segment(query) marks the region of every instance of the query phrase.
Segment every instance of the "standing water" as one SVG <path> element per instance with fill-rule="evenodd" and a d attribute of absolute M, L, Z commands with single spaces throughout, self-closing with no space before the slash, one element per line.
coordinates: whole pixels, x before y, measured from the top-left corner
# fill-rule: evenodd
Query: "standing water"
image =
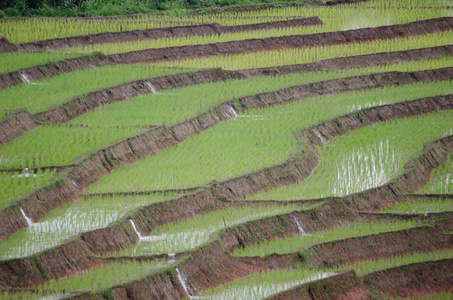
<path fill-rule="evenodd" d="M 157 94 L 157 90 L 156 89 L 150 82 L 146 82 L 147 85 L 153 94 Z"/>
<path fill-rule="evenodd" d="M 184 290 L 188 297 L 192 299 L 197 297 L 192 296 L 189 291 L 190 289 L 187 283 L 187 280 L 185 276 L 180 272 L 178 268 L 175 268 L 177 272 L 178 278 Z"/>
<path fill-rule="evenodd" d="M 31 218 L 27 217 L 22 208 L 20 208 L 20 210 L 29 227 L 33 226 L 33 220 Z"/>
<path fill-rule="evenodd" d="M 144 241 L 151 242 L 157 241 L 165 238 L 165 235 L 159 236 L 145 236 L 144 238 L 136 228 L 136 226 L 133 220 L 129 220 L 135 232 L 139 238 L 140 241 Z"/>
<path fill-rule="evenodd" d="M 294 220 L 297 226 L 298 230 L 301 235 L 306 235 L 306 233 L 298 221 L 295 216 L 292 216 L 292 217 Z"/>

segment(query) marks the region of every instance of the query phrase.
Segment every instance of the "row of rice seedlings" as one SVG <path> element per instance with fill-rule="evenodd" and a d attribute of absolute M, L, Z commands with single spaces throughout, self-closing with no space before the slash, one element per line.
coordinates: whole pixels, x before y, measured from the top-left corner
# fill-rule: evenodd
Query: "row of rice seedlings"
<path fill-rule="evenodd" d="M 374 11 L 365 10 L 365 15 L 371 11 L 371 16 L 363 16 L 363 20 L 367 23 L 359 24 L 353 28 L 341 28 L 341 22 L 328 22 L 321 26 L 290 26 L 281 28 L 257 30 L 244 32 L 227 33 L 223 34 L 201 35 L 182 37 L 175 37 L 127 42 L 119 43 L 107 43 L 84 46 L 73 47 L 67 50 L 71 52 L 82 53 L 100 52 L 108 54 L 128 52 L 152 48 L 158 48 L 173 47 L 189 45 L 205 44 L 244 40 L 247 39 L 253 39 L 297 35 L 302 35 L 326 32 L 332 32 L 340 30 L 355 29 L 365 27 L 374 27 L 384 25 L 389 25 L 401 23 L 397 17 L 392 18 L 388 17 L 384 19 L 382 15 L 376 15 Z M 449 14 L 444 11 L 440 11 L 435 17 L 447 16 Z M 422 17 L 420 18 L 415 18 L 411 21 L 426 19 Z M 337 18 L 345 18 L 338 15 Z M 428 17 L 433 17 L 430 13 Z M 388 21 L 394 19 L 394 22 Z"/>
<path fill-rule="evenodd" d="M 143 195 L 115 196 L 102 196 L 90 197 L 86 199 L 69 203 L 62 206 L 52 211 L 42 219 L 28 227 L 23 229 L 0 242 L 0 259 L 4 260 L 27 256 L 61 244 L 67 239 L 80 233 L 105 227 L 135 208 L 142 206 L 165 201 L 176 196 L 172 193 L 159 193 L 161 194 Z"/>
<path fill-rule="evenodd" d="M 235 256 L 245 257 L 250 256 L 265 256 L 273 254 L 284 254 L 297 252 L 315 245 L 339 240 L 376 234 L 386 232 L 397 231 L 416 227 L 422 225 L 420 222 L 411 220 L 383 220 L 381 221 L 359 222 L 354 222 L 351 224 L 345 224 L 329 229 L 318 231 L 312 234 L 305 234 L 294 236 L 289 236 L 267 240 L 262 242 L 249 245 L 243 248 L 236 248 L 234 252 Z"/>
<path fill-rule="evenodd" d="M 453 111 L 450 110 L 411 118 L 397 119 L 365 127 L 337 137 L 327 144 L 317 148 L 320 162 L 309 178 L 302 182 L 288 186 L 275 188 L 268 191 L 248 196 L 245 200 L 283 200 L 306 199 L 328 197 L 339 197 L 377 187 L 385 183 L 402 172 L 404 165 L 408 159 L 423 150 L 423 144 L 429 141 L 453 134 Z"/>
<path fill-rule="evenodd" d="M 105 19 L 60 19 L 56 18 L 36 19 L 20 19 L 12 21 L 0 22 L 0 32 L 10 41 L 14 43 L 22 43 L 29 42 L 80 35 L 92 34 L 104 32 L 116 32 L 180 26 L 186 26 L 197 25 L 200 23 L 209 23 L 216 22 L 222 25 L 227 26 L 241 25 L 266 22 L 292 19 L 296 17 L 281 17 L 277 16 L 253 18 L 245 18 L 230 16 L 229 17 L 208 15 L 175 17 L 162 15 L 141 15 L 132 17 Z"/>
<path fill-rule="evenodd" d="M 403 64 L 380 66 L 353 70 L 329 72 L 329 71 L 288 75 L 279 77 L 264 77 L 204 84 L 199 86 L 192 86 L 174 90 L 175 93 L 166 93 L 152 94 L 134 99 L 101 107 L 82 116 L 70 122 L 72 124 L 84 124 L 96 127 L 123 125 L 128 125 L 173 124 L 188 117 L 204 111 L 209 107 L 218 102 L 252 93 L 263 92 L 297 84 L 350 76 L 368 72 L 399 71 L 410 71 L 422 68 L 432 68 L 440 64 L 445 65 L 453 63 L 452 56 L 439 59 L 416 61 Z M 6 168 L 57 165 L 69 163 L 73 159 L 84 153 L 85 150 L 92 150 L 107 145 L 108 142 L 140 132 L 141 128 L 75 128 L 64 126 L 41 126 L 2 146 L 2 158 L 0 165 Z M 421 85 L 409 94 L 405 93 L 406 97 L 423 89 L 423 95 L 432 95 L 435 86 L 437 92 L 451 92 L 450 84 L 445 83 L 432 83 L 433 87 L 426 89 L 425 85 Z M 74 147 L 72 151 L 64 151 L 69 146 Z M 46 143 L 50 139 L 59 143 Z M 157 97 L 165 97 L 165 102 Z M 195 97 L 199 101 L 192 101 Z M 34 147 L 25 147 L 32 144 Z"/>
<path fill-rule="evenodd" d="M 0 210 L 8 205 L 10 201 L 27 192 L 39 187 L 43 184 L 47 182 L 55 175 L 56 171 L 55 169 L 47 169 L 43 171 L 41 168 L 36 171 L 31 171 L 25 170 L 21 172 L 7 173 L 0 173 Z"/>
<path fill-rule="evenodd" d="M 76 53 L 62 52 L 8 52 L 6 53 L 0 53 L 0 61 L 2 62 L 0 65 L 0 73 L 9 72 L 16 70 L 20 68 L 24 68 L 56 61 L 75 57 L 80 56 Z"/>
<path fill-rule="evenodd" d="M 296 153 L 298 148 L 292 133 L 299 129 L 306 128 L 324 120 L 367 107 L 417 98 L 432 88 L 425 84 L 426 90 L 422 92 L 419 85 L 410 85 L 413 89 L 403 86 L 342 93 L 295 101 L 285 105 L 252 110 L 206 130 L 201 134 L 190 137 L 174 147 L 168 148 L 156 155 L 145 158 L 131 165 L 125 165 L 102 177 L 96 182 L 86 188 L 84 192 L 91 193 L 117 191 L 166 189 L 179 189 L 203 185 L 214 179 L 219 181 L 282 162 L 291 154 Z M 444 134 L 451 126 L 448 121 L 448 111 L 431 116 L 433 122 L 439 126 L 437 136 Z M 425 134 L 434 131 L 432 123 Z M 433 134 L 428 137 L 433 140 L 437 135 Z M 368 129 L 368 133 L 373 133 L 373 129 Z M 418 122 L 423 124 L 424 119 L 420 119 Z M 451 91 L 451 82 L 447 89 Z M 382 134 L 388 134 L 383 129 Z M 407 124 L 412 124 L 408 119 Z"/>
<path fill-rule="evenodd" d="M 344 71 L 328 71 L 291 74 L 272 77 L 268 76 L 208 83 L 174 89 L 162 90 L 155 94 L 151 93 L 129 99 L 125 101 L 109 104 L 90 111 L 68 123 L 72 124 L 82 124 L 92 126 L 102 126 L 106 124 L 122 125 L 173 124 L 203 112 L 219 102 L 257 93 L 275 90 L 295 85 L 351 76 L 361 75 L 368 70 L 348 70 Z"/>
<path fill-rule="evenodd" d="M 202 67 L 210 68 L 215 67 L 231 70 L 250 68 L 259 68 L 266 67 L 308 63 L 326 59 L 384 52 L 391 52 L 423 48 L 446 45 L 450 44 L 453 37 L 453 31 L 447 31 L 443 32 L 436 32 L 426 35 L 362 42 L 350 43 L 342 45 L 338 45 L 288 49 L 267 51 L 262 51 L 250 53 L 223 55 L 194 59 L 176 60 L 154 63 L 156 65 L 195 67 L 199 68 Z"/>
<path fill-rule="evenodd" d="M 232 281 L 218 287 L 201 292 L 201 298 L 206 299 L 248 299 L 252 300 L 257 299 L 261 299 L 286 290 L 294 286 L 322 279 L 336 274 L 332 272 L 322 272 L 318 270 L 303 269 L 297 268 L 290 268 L 285 270 L 279 269 L 275 269 L 252 274 L 243 278 Z"/>
<path fill-rule="evenodd" d="M 110 263 L 97 266 L 90 269 L 79 272 L 74 275 L 54 280 L 50 280 L 36 287 L 37 291 L 33 292 L 13 293 L 7 293 L 0 295 L 0 299 L 58 299 L 68 297 L 74 292 L 84 291 L 101 292 L 103 296 L 112 297 L 112 292 L 109 288 L 122 284 L 143 279 L 169 265 L 170 261 L 157 259 L 148 261 L 127 261 Z"/>
<path fill-rule="evenodd" d="M 338 6 L 334 7 L 324 6 L 313 6 L 309 7 L 301 6 L 296 7 L 291 7 L 271 8 L 266 10 L 246 11 L 236 13 L 235 15 L 241 17 L 254 17 L 273 16 L 277 15 L 282 17 L 295 16 L 303 17 L 318 16 L 324 22 L 324 26 L 336 26 L 328 23 L 338 24 L 337 30 L 346 30 L 364 27 L 373 27 L 385 25 L 405 23 L 432 18 L 437 18 L 443 16 L 450 16 L 452 11 L 451 7 L 433 7 L 428 9 L 425 7 L 413 7 L 409 10 L 404 7 L 402 9 L 395 7 L 368 7 Z"/>
<path fill-rule="evenodd" d="M 417 193 L 422 194 L 453 194 L 453 156 L 451 153 L 447 158 L 446 162 L 442 164 L 437 168 L 431 172 L 430 181 L 422 187 Z"/>
<path fill-rule="evenodd" d="M 447 6 L 453 6 L 453 1 L 449 0 L 400 0 L 396 2 L 391 0 L 373 0 L 369 1 L 361 2 L 357 2 L 347 5 L 357 7 L 382 7 L 389 8 L 396 7 L 400 8 L 401 7 L 412 8 L 427 7 L 429 8 L 438 6 L 442 7 Z"/>
<path fill-rule="evenodd" d="M 350 262 L 333 268 L 328 271 L 337 272 L 343 270 L 354 269 L 358 276 L 363 276 L 378 271 L 387 269 L 411 264 L 424 262 L 435 261 L 446 259 L 453 259 L 453 251 L 450 249 L 445 249 L 429 252 L 425 252 L 411 253 L 369 260 L 363 261 Z"/>
<path fill-rule="evenodd" d="M 381 213 L 409 214 L 422 214 L 435 213 L 449 211 L 453 211 L 453 198 L 424 198 L 422 199 L 415 199 L 397 203 L 386 208 L 382 209 L 377 212 Z"/>
<path fill-rule="evenodd" d="M 315 82 L 379 72 L 399 71 L 403 72 L 436 68 L 448 66 L 453 66 L 453 56 L 430 60 L 425 60 L 348 70 L 312 72 L 284 75 L 273 77 L 264 77 L 235 80 L 230 80 L 223 82 L 213 82 L 205 84 L 169 90 L 163 90 L 155 94 L 151 93 L 124 101 L 106 105 L 88 112 L 70 122 L 70 124 L 83 124 L 91 126 L 101 126 L 105 124 L 120 125 L 173 124 L 206 111 L 210 107 L 222 101 L 256 93 L 274 90 L 294 85 Z"/>
<path fill-rule="evenodd" d="M 2 118 L 6 115 L 8 110 L 15 110 L 23 108 L 27 109 L 30 113 L 40 112 L 62 103 L 77 95 L 135 80 L 183 72 L 187 72 L 187 69 L 154 67 L 149 65 L 110 65 L 96 68 L 89 68 L 59 75 L 49 78 L 45 78 L 28 84 L 27 80 L 31 82 L 31 78 L 23 77 L 25 83 L 0 90 L 1 107 L 0 118 Z"/>
<path fill-rule="evenodd" d="M 132 127 L 103 127 L 97 128 L 68 126 L 67 125 L 43 125 L 35 128 L 25 133 L 19 137 L 7 143 L 0 145 L 1 159 L 0 166 L 5 169 L 10 168 L 42 167 L 47 166 L 64 165 L 68 164 L 83 154 L 87 153 L 106 146 L 116 141 L 136 134 L 146 130 L 146 128 Z"/>
<path fill-rule="evenodd" d="M 312 207 L 293 204 L 287 205 L 263 205 L 234 207 L 197 215 L 192 218 L 156 227 L 148 236 L 144 237 L 136 244 L 128 248 L 119 251 L 113 254 L 115 256 L 136 256 L 167 253 L 168 254 L 184 252 L 199 246 L 207 241 L 212 234 L 221 229 L 250 221 L 280 214 L 284 214 L 292 211 L 312 209 Z"/>
<path fill-rule="evenodd" d="M 10 41 L 14 43 L 22 43 L 29 42 L 80 35 L 92 34 L 104 32 L 115 32 L 156 28 L 169 27 L 185 25 L 196 25 L 196 22 L 182 23 L 175 20 L 166 20 L 158 16 L 146 15 L 141 15 L 136 17 L 104 19 L 88 19 L 84 20 L 78 19 L 38 18 L 12 20 L 0 22 L 0 32 Z"/>

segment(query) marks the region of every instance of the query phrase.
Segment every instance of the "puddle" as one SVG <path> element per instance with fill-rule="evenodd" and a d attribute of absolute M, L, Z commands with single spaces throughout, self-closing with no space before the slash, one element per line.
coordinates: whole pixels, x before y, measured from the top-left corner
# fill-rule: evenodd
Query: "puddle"
<path fill-rule="evenodd" d="M 29 226 L 7 239 L 0 242 L 0 258 L 2 260 L 22 257 L 30 255 L 63 243 L 66 239 L 83 232 L 105 227 L 134 208 L 164 200 L 161 198 L 147 196 L 128 196 L 124 197 L 95 197 L 71 203 L 65 207 L 60 208 L 51 213 L 47 219 L 40 222 L 34 222 L 22 212 Z"/>

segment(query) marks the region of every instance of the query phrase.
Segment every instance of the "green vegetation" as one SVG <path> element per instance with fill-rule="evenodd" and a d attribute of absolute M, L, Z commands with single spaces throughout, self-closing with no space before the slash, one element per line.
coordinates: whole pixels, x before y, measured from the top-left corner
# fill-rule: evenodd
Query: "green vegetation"
<path fill-rule="evenodd" d="M 110 65 L 96 68 L 90 68 L 63 74 L 50 78 L 46 78 L 36 81 L 35 84 L 23 84 L 0 90 L 0 101 L 2 108 L 0 112 L 0 118 L 2 118 L 7 114 L 8 110 L 16 110 L 22 108 L 26 108 L 29 112 L 34 113 L 46 110 L 54 106 L 65 102 L 74 96 L 100 89 L 139 79 L 159 76 L 189 71 L 186 69 L 164 68 L 147 65 Z"/>
<path fill-rule="evenodd" d="M 83 232 L 105 227 L 135 208 L 142 206 L 165 201 L 175 196 L 175 194 L 169 193 L 167 194 L 158 194 L 138 196 L 137 195 L 127 196 L 96 196 L 66 204 L 54 210 L 44 218 L 40 220 L 32 226 L 21 230 L 19 232 L 0 242 L 0 260 L 9 259 L 27 256 L 55 246 L 59 245 L 69 238 Z"/>
<path fill-rule="evenodd" d="M 44 284 L 34 287 L 39 291 L 33 292 L 27 292 L 15 295 L 18 297 L 22 295 L 23 299 L 38 299 L 45 296 L 52 296 L 58 298 L 69 295 L 74 292 L 81 291 L 85 291 L 102 292 L 102 296 L 107 296 L 113 292 L 108 288 L 129 282 L 139 280 L 145 278 L 166 266 L 169 262 L 162 260 L 152 260 L 150 261 L 125 261 L 99 265 L 87 270 L 82 271 L 69 277 L 46 281 Z M 0 299 L 19 299 L 14 297 L 15 294 L 5 295 L 4 296 L 0 295 Z"/>
<path fill-rule="evenodd" d="M 115 253 L 114 256 L 136 256 L 166 253 L 178 253 L 190 250 L 206 242 L 212 234 L 221 229 L 254 220 L 279 214 L 282 214 L 297 210 L 308 210 L 313 208 L 310 206 L 302 206 L 294 204 L 286 205 L 264 205 L 233 207 L 207 213 L 200 214 L 194 217 L 177 222 L 156 227 L 146 238 L 135 245 Z"/>
<path fill-rule="evenodd" d="M 245 200 L 287 200 L 304 199 L 340 196 L 359 192 L 379 186 L 385 183 L 402 172 L 405 162 L 414 155 L 422 151 L 424 143 L 451 134 L 453 129 L 452 116 L 453 111 L 443 111 L 443 112 L 409 118 L 399 119 L 367 126 L 336 138 L 327 144 L 318 147 L 320 162 L 309 178 L 302 182 L 284 187 L 275 188 L 265 192 L 249 196 Z"/>
<path fill-rule="evenodd" d="M 43 125 L 29 131 L 10 142 L 0 145 L 0 151 L 2 154 L 2 160 L 0 166 L 4 168 L 18 168 L 35 167 L 52 166 L 69 164 L 84 153 L 90 152 L 106 146 L 120 139 L 134 135 L 147 129 L 144 128 L 134 127 L 102 127 L 94 128 L 77 126 L 55 125 Z"/>
<path fill-rule="evenodd" d="M 0 73 L 11 72 L 20 68 L 24 68 L 56 61 L 69 58 L 77 57 L 80 56 L 76 53 L 60 52 L 12 52 L 8 53 L 0 53 L 0 61 L 2 61 L 2 64 L 0 64 Z"/>
<path fill-rule="evenodd" d="M 418 199 L 410 200 L 398 203 L 384 209 L 379 210 L 378 212 L 383 213 L 409 214 L 424 214 L 441 212 L 448 211 L 453 211 L 453 198 L 424 198 Z"/>
<path fill-rule="evenodd" d="M 282 270 L 270 270 L 266 272 L 255 273 L 243 278 L 229 282 L 217 288 L 207 290 L 203 292 L 202 297 L 205 299 L 261 299 L 288 289 L 294 286 L 328 277 L 334 275 L 334 273 L 319 272 L 318 270 L 314 270 L 293 268 Z"/>
<path fill-rule="evenodd" d="M 430 181 L 420 189 L 416 193 L 423 194 L 453 194 L 453 155 L 450 154 L 448 157 L 446 162 L 441 165 L 436 169 L 432 171 Z"/>
<path fill-rule="evenodd" d="M 354 269 L 358 276 L 362 276 L 370 273 L 391 268 L 396 267 L 422 262 L 435 261 L 446 259 L 453 259 L 453 251 L 450 249 L 446 249 L 444 250 L 440 250 L 429 252 L 408 253 L 406 254 L 389 257 L 381 258 L 374 260 L 363 261 L 347 263 L 339 266 L 328 271 L 337 272 L 343 270 Z"/>
<path fill-rule="evenodd" d="M 236 99 L 242 96 L 275 90 L 295 85 L 368 74 L 381 72 L 398 71 L 403 72 L 453 66 L 453 57 L 444 57 L 437 59 L 432 59 L 349 70 L 342 70 L 300 73 L 271 77 L 270 76 L 237 80 L 228 80 L 224 82 L 214 82 L 175 89 L 159 91 L 157 95 L 151 93 L 124 101 L 106 105 L 88 112 L 69 122 L 73 124 L 82 124 L 92 126 L 104 126 L 108 124 L 133 126 L 134 125 L 163 124 L 167 125 L 173 124 L 206 111 L 212 106 L 225 100 Z M 416 97 L 418 92 L 420 96 L 436 95 L 440 93 L 445 93 L 453 92 L 453 88 L 449 88 L 445 85 L 445 91 L 441 92 L 440 87 L 434 88 L 424 91 L 425 87 L 416 88 L 412 91 L 407 88 L 403 95 L 408 92 Z M 407 99 L 405 95 L 400 100 Z"/>
<path fill-rule="evenodd" d="M 386 232 L 395 231 L 416 227 L 422 225 L 418 222 L 414 221 L 389 221 L 386 220 L 382 221 L 360 222 L 355 222 L 351 224 L 346 224 L 330 229 L 315 232 L 312 234 L 304 234 L 296 236 L 289 236 L 268 240 L 255 244 L 249 245 L 244 248 L 237 248 L 234 252 L 234 256 L 266 256 L 274 253 L 278 254 L 293 253 L 310 247 L 317 244 L 325 243 L 344 239 L 364 236 Z M 301 224 L 302 228 L 305 225 Z"/>
<path fill-rule="evenodd" d="M 177 60 L 155 63 L 155 65 L 176 66 L 181 67 L 206 68 L 219 67 L 224 69 L 233 70 L 251 68 L 261 68 L 266 67 L 308 63 L 326 59 L 384 52 L 391 52 L 439 46 L 444 45 L 449 43 L 453 37 L 453 31 L 448 31 L 444 32 L 435 32 L 431 34 L 419 36 L 355 43 L 351 43 L 343 45 L 324 46 L 305 48 L 284 49 L 268 51 L 261 51 L 249 53 L 225 55 L 215 56 L 204 58 L 181 60 Z"/>
<path fill-rule="evenodd" d="M 41 186 L 52 178 L 56 172 L 56 170 L 47 169 L 45 170 L 38 169 L 37 171 L 32 171 L 24 170 L 21 172 L 8 172 L 0 173 L 0 209 L 5 207 L 14 199 L 23 194 Z"/>

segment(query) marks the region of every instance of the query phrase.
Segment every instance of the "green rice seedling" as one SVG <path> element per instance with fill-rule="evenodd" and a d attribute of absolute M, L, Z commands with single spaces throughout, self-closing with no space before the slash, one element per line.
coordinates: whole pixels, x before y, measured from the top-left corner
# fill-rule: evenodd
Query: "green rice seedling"
<path fill-rule="evenodd" d="M 136 256 L 167 253 L 178 253 L 190 250 L 206 242 L 212 234 L 221 229 L 254 220 L 275 215 L 282 214 L 297 210 L 307 210 L 313 207 L 290 204 L 285 206 L 277 205 L 261 205 L 234 207 L 198 215 L 192 218 L 156 227 L 149 235 L 145 237 L 137 244 L 113 254 L 115 256 Z"/>
<path fill-rule="evenodd" d="M 381 221 L 357 222 L 350 224 L 346 224 L 330 229 L 318 231 L 312 234 L 304 234 L 296 236 L 290 236 L 273 239 L 246 246 L 245 248 L 236 248 L 233 255 L 242 257 L 249 256 L 267 256 L 275 253 L 278 254 L 293 253 L 310 247 L 314 245 L 350 238 L 401 230 L 415 227 L 422 225 L 419 222 L 410 220 L 399 221 L 391 220 L 385 220 Z"/>
<path fill-rule="evenodd" d="M 64 59 L 76 57 L 81 56 L 77 53 L 59 52 L 8 52 L 6 53 L 0 53 L 0 61 L 2 62 L 0 65 L 0 73 L 11 72 L 20 68 L 24 68 L 56 61 Z"/>
<path fill-rule="evenodd" d="M 311 72 L 270 77 L 270 76 L 237 80 L 228 80 L 224 82 L 213 82 L 205 84 L 161 91 L 157 94 L 148 94 L 130 99 L 130 101 L 124 101 L 102 106 L 87 113 L 69 122 L 71 124 L 82 124 L 92 126 L 103 126 L 107 124 L 123 125 L 172 124 L 182 121 L 186 118 L 204 112 L 210 107 L 222 101 L 260 92 L 265 92 L 299 84 L 303 84 L 334 79 L 379 72 L 400 71 L 404 72 L 453 66 L 453 57 L 445 57 L 437 59 L 417 61 L 349 70 Z"/>
<path fill-rule="evenodd" d="M 41 186 L 45 183 L 52 179 L 57 170 L 53 169 L 48 169 L 42 170 L 40 169 L 36 171 L 32 171 L 24 170 L 21 172 L 15 172 L 11 173 L 9 172 L 0 173 L 0 209 L 1 209 L 9 205 L 12 200 L 23 194 Z"/>
<path fill-rule="evenodd" d="M 42 19 L 21 19 L 11 20 L 7 22 L 0 22 L 0 31 L 9 40 L 14 43 L 21 43 L 73 36 L 99 33 L 104 32 L 115 32 L 179 26 L 184 26 L 197 25 L 198 23 L 215 22 L 225 26 L 240 25 L 291 19 L 295 18 L 294 16 L 290 17 L 277 16 L 253 18 L 243 18 L 231 16 L 226 17 L 209 15 L 191 16 L 183 16 L 177 17 L 161 15 L 141 15 L 139 16 L 110 19 L 87 19 L 83 20 L 79 19 L 60 19 L 56 18 Z"/>
<path fill-rule="evenodd" d="M 449 44 L 453 37 L 453 31 L 447 31 L 445 32 L 436 32 L 431 34 L 420 36 L 363 42 L 352 43 L 341 45 L 324 46 L 304 48 L 299 48 L 257 52 L 240 54 L 224 55 L 195 59 L 177 60 L 154 63 L 154 65 L 159 65 L 204 68 L 219 67 L 225 69 L 231 70 L 251 68 L 259 68 L 266 67 L 308 63 L 326 59 L 369 54 L 384 52 L 391 52 L 431 47 L 440 46 Z"/>
<path fill-rule="evenodd" d="M 347 5 L 357 7 L 379 7 L 390 8 L 394 7 L 401 8 L 409 8 L 430 7 L 434 7 L 453 6 L 453 1 L 437 0 L 401 0 L 397 2 L 389 0 L 371 0 L 373 1 L 359 2 L 353 3 Z"/>
<path fill-rule="evenodd" d="M 381 213 L 410 214 L 424 214 L 442 212 L 449 211 L 453 211 L 453 198 L 425 198 L 423 199 L 415 199 L 397 203 L 387 208 L 379 210 L 378 212 Z"/>
<path fill-rule="evenodd" d="M 432 261 L 436 261 L 446 259 L 453 259 L 453 251 L 450 249 L 446 249 L 444 250 L 440 250 L 429 252 L 425 252 L 411 253 L 389 257 L 379 258 L 374 260 L 360 261 L 348 263 L 339 266 L 335 268 L 330 269 L 329 271 L 336 272 L 343 270 L 352 269 L 356 272 L 358 276 L 363 276 L 367 274 L 391 268 L 417 263 Z"/>
<path fill-rule="evenodd" d="M 400 86 L 381 89 L 344 93 L 297 101 L 284 105 L 248 111 L 207 130 L 200 134 L 186 139 L 175 147 L 165 149 L 157 155 L 145 158 L 131 165 L 126 165 L 114 170 L 86 188 L 85 192 L 90 193 L 118 191 L 120 184 L 130 190 L 181 189 L 203 185 L 214 179 L 219 181 L 283 162 L 288 156 L 297 152 L 298 146 L 292 134 L 296 130 L 313 125 L 323 120 L 330 119 L 339 115 L 367 107 L 386 103 L 390 103 L 418 97 L 423 95 L 409 87 Z M 425 120 L 435 123 L 439 131 L 434 130 L 434 125 L 427 125 L 426 137 L 430 139 L 443 136 L 452 127 L 449 121 L 449 112 L 440 112 Z M 431 89 L 427 83 L 424 93 Z M 387 144 L 383 145 L 372 151 L 376 152 Z M 329 151 L 342 148 L 331 147 Z M 423 122 L 421 118 L 413 123 Z M 382 135 L 388 132 L 382 129 Z M 408 126 L 412 121 L 406 120 Z M 373 134 L 372 127 L 368 133 Z M 408 92 L 399 94 L 403 90 Z M 389 144 L 388 151 L 392 151 Z"/>
<path fill-rule="evenodd" d="M 0 150 L 2 159 L 0 165 L 3 168 L 16 168 L 37 167 L 63 165 L 69 164 L 84 153 L 90 152 L 106 146 L 120 139 L 131 136 L 147 129 L 144 128 L 134 127 L 108 127 L 94 128 L 77 126 L 55 125 L 44 125 L 32 129 L 16 139 L 7 143 L 0 145 Z"/>
<path fill-rule="evenodd" d="M 327 144 L 318 148 L 320 162 L 309 178 L 300 183 L 278 188 L 248 196 L 245 200 L 287 200 L 329 197 L 338 197 L 367 190 L 381 185 L 402 172 L 405 162 L 414 155 L 422 151 L 424 143 L 453 133 L 452 111 L 446 111 L 412 118 L 398 119 L 362 128 L 336 138 Z"/>
<path fill-rule="evenodd" d="M 57 298 L 63 298 L 71 296 L 71 293 L 82 291 L 102 292 L 102 295 L 107 296 L 112 294 L 111 288 L 126 283 L 143 279 L 169 265 L 169 262 L 164 260 L 151 260 L 149 261 L 127 261 L 104 264 L 79 272 L 74 275 L 54 280 L 50 280 L 36 287 L 38 291 L 34 293 L 29 293 L 27 299 L 42 299 L 42 297 Z"/>
<path fill-rule="evenodd" d="M 421 189 L 416 192 L 419 194 L 453 194 L 453 155 L 449 154 L 447 158 L 446 162 L 441 165 L 436 169 L 431 172 L 431 177 L 428 183 L 424 185 Z"/>
<path fill-rule="evenodd" d="M 27 256 L 61 244 L 67 239 L 80 233 L 105 227 L 137 207 L 165 201 L 175 196 L 175 194 L 169 193 L 162 194 L 144 195 L 114 196 L 102 196 L 90 197 L 84 200 L 77 201 L 66 204 L 54 210 L 44 218 L 38 221 L 31 226 L 21 230 L 19 232 L 0 242 L 0 259 L 4 260 Z"/>
<path fill-rule="evenodd" d="M 270 270 L 265 272 L 255 273 L 243 278 L 229 282 L 216 288 L 207 290 L 202 292 L 201 295 L 203 299 L 261 299 L 288 289 L 294 286 L 328 277 L 335 274 L 331 272 L 321 272 L 317 270 L 302 269 L 296 268 L 289 268 L 284 270 Z"/>
<path fill-rule="evenodd" d="M 161 17 L 148 15 L 142 15 L 133 17 L 110 19 L 88 19 L 84 20 L 72 19 L 44 18 L 32 19 L 20 19 L 4 22 L 0 22 L 0 30 L 8 40 L 14 43 L 21 43 L 72 36 L 98 33 L 105 32 L 113 32 L 135 30 L 156 28 L 178 26 L 182 24 L 176 20 L 172 21 Z M 190 22 L 183 24 L 190 25 L 195 24 L 195 22 Z"/>
<path fill-rule="evenodd" d="M 19 85 L 0 90 L 0 101 L 1 105 L 0 118 L 2 118 L 6 115 L 8 110 L 15 110 L 24 108 L 33 113 L 39 112 L 45 110 L 62 103 L 77 95 L 104 88 L 139 79 L 159 76 L 188 71 L 183 69 L 165 68 L 153 67 L 149 65 L 110 65 L 96 68 L 89 68 L 39 80 L 31 84 L 24 83 Z"/>

